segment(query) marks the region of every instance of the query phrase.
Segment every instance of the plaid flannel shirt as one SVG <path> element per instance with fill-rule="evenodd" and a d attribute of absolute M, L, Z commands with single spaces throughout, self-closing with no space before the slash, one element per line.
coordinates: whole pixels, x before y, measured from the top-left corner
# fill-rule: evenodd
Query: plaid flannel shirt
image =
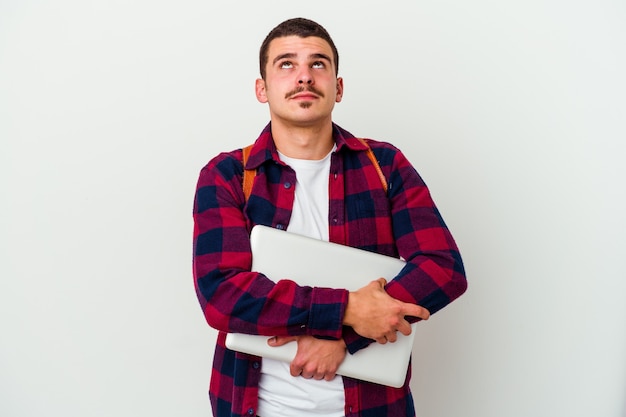
<path fill-rule="evenodd" d="M 242 187 L 242 149 L 217 155 L 200 172 L 194 203 L 194 227 L 193 268 L 196 292 L 207 322 L 218 331 L 211 381 L 209 391 L 213 412 L 216 417 L 248 417 L 256 415 L 258 388 L 262 359 L 225 348 L 225 332 L 233 332 L 266 335 L 310 335 L 323 338 L 344 338 L 350 354 L 368 346 L 373 341 L 359 336 L 342 322 L 348 299 L 348 290 L 302 287 L 289 280 L 274 283 L 261 274 L 251 271 L 250 230 L 256 223 L 286 230 L 290 218 L 295 192 L 296 176 L 292 169 L 280 161 L 268 125 L 254 144 L 246 167 L 258 171 L 249 201 L 245 202 Z M 454 240 L 433 202 L 426 186 L 416 171 L 400 151 L 387 143 L 367 139 L 387 180 L 389 189 L 386 195 L 374 166 L 365 154 L 366 147 L 347 131 L 333 124 L 333 135 L 337 148 L 331 157 L 329 189 L 329 231 L 330 241 L 402 258 L 409 262 L 400 274 L 388 283 L 386 291 L 396 299 L 421 305 L 434 314 L 463 293 L 467 286 L 462 260 Z M 404 386 L 398 389 L 343 377 L 345 396 L 345 415 L 353 417 L 415 416 L 414 405 L 409 388 L 410 366 Z"/>

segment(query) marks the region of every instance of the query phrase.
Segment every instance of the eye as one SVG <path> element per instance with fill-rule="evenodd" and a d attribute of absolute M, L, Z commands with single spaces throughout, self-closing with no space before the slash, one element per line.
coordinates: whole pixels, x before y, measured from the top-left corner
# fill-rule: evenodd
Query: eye
<path fill-rule="evenodd" d="M 280 68 L 284 69 L 288 69 L 293 68 L 293 64 L 289 61 L 285 61 L 280 64 Z"/>
<path fill-rule="evenodd" d="M 315 69 L 322 69 L 326 66 L 324 62 L 320 61 L 315 61 L 312 65 L 311 67 Z"/>

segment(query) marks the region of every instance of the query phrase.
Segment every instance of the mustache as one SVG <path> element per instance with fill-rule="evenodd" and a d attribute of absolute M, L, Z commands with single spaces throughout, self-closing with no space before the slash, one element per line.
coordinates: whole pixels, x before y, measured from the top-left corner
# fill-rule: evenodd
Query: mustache
<path fill-rule="evenodd" d="M 323 98 L 324 94 L 313 86 L 308 85 L 310 86 L 301 86 L 287 93 L 286 92 L 285 98 L 289 98 L 299 93 L 307 91 L 307 92 L 311 92 Z"/>

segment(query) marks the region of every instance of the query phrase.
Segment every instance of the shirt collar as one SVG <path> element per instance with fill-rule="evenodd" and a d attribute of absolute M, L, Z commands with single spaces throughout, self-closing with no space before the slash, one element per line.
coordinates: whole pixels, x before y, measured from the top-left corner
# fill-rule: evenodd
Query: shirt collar
<path fill-rule="evenodd" d="M 279 162 L 279 158 L 276 147 L 271 134 L 271 121 L 265 127 L 253 145 L 245 169 L 256 169 L 268 160 L 273 160 Z M 367 150 L 366 146 L 349 132 L 333 123 L 333 138 L 337 146 L 337 152 L 341 152 L 344 147 L 352 151 L 358 151 Z"/>

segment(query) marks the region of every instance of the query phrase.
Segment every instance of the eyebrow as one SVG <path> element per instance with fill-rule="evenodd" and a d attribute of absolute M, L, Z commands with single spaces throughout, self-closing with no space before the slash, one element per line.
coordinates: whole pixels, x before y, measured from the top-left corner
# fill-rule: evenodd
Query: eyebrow
<path fill-rule="evenodd" d="M 290 52 L 291 53 L 286 53 L 279 55 L 272 61 L 274 66 L 278 61 L 285 59 L 292 59 L 298 56 L 297 55 L 296 53 Z M 332 62 L 331 58 L 327 55 L 322 53 L 315 53 L 310 55 L 309 54 L 309 59 L 322 59 L 327 60 L 327 61 L 332 63 Z"/>

